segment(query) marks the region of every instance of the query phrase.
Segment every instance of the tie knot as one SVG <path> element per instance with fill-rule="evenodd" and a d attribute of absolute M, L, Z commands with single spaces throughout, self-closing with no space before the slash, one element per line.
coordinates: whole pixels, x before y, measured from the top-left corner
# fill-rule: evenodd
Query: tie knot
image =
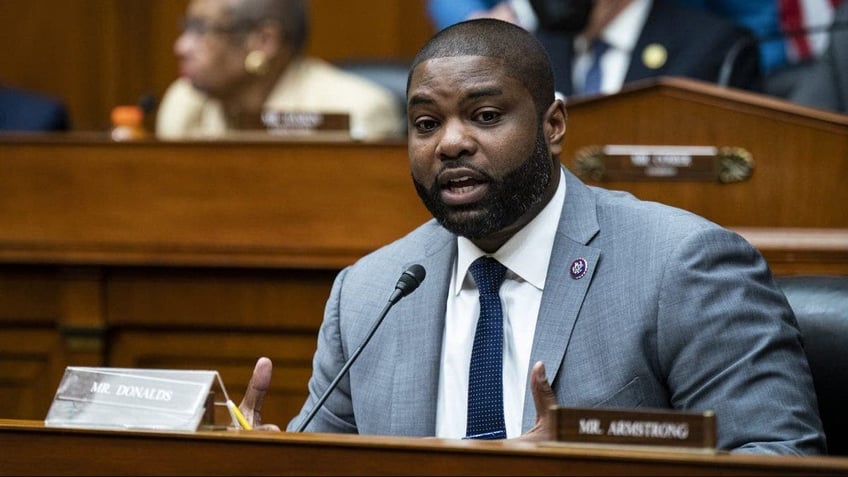
<path fill-rule="evenodd" d="M 477 259 L 472 263 L 469 269 L 481 294 L 498 294 L 500 286 L 504 279 L 506 271 L 506 267 L 496 260 L 490 257 L 485 256 Z"/>
<path fill-rule="evenodd" d="M 609 47 L 609 44 L 601 39 L 597 38 L 591 41 L 590 50 L 593 58 L 596 59 L 603 55 Z"/>

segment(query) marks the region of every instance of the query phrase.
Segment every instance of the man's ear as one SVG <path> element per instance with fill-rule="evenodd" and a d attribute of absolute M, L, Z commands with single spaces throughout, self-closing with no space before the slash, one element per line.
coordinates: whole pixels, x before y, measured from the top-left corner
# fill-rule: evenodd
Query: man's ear
<path fill-rule="evenodd" d="M 543 128 L 548 147 L 552 155 L 557 156 L 562 152 L 562 143 L 565 137 L 567 116 L 566 110 L 563 101 L 556 98 L 546 112 L 544 117 Z"/>

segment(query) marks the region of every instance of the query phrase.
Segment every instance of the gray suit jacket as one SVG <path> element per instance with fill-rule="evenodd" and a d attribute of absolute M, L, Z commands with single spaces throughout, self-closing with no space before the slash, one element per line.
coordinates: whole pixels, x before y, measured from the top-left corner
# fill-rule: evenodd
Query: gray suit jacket
<path fill-rule="evenodd" d="M 823 451 L 824 443 L 813 384 L 793 314 L 760 254 L 740 237 L 686 211 L 638 200 L 627 194 L 587 186 L 566 170 L 566 198 L 549 268 L 528 369 L 538 360 L 543 361 L 559 403 L 570 406 L 665 408 L 716 411 L 720 448 L 757 452 L 814 453 Z M 402 271 L 415 262 L 425 266 L 428 275 L 420 287 L 393 308 L 367 347 L 306 430 L 312 431 L 415 436 L 435 435 L 437 387 L 447 294 L 456 247 L 456 237 L 431 220 L 405 237 L 365 257 L 338 275 L 327 303 L 307 399 L 301 414 L 292 420 L 288 429 L 295 429 L 362 340 L 382 310 Z M 532 395 L 527 388 L 522 429 L 530 429 L 536 418 Z M 578 257 L 586 260 L 590 267 L 584 278 L 572 279 L 568 268 Z"/>

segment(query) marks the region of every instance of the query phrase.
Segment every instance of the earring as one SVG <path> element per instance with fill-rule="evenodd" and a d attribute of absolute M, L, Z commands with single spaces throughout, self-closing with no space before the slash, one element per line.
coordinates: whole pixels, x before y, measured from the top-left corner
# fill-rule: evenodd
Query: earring
<path fill-rule="evenodd" d="M 267 72 L 268 67 L 266 54 L 260 50 L 253 50 L 245 56 L 244 67 L 247 72 L 259 76 Z"/>

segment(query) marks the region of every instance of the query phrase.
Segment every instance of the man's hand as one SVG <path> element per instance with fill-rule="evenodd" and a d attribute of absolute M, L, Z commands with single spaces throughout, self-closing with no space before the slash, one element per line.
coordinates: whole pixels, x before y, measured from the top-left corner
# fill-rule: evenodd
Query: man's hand
<path fill-rule="evenodd" d="M 261 357 L 257 361 L 251 378 L 244 396 L 239 406 L 239 408 L 254 430 L 275 431 L 280 431 L 279 426 L 272 424 L 263 424 L 261 414 L 262 404 L 270 384 L 272 372 L 272 363 L 270 359 L 266 357 Z"/>
<path fill-rule="evenodd" d="M 517 438 L 520 440 L 531 441 L 541 441 L 552 440 L 554 435 L 553 423 L 549 411 L 550 407 L 557 404 L 557 399 L 546 377 L 546 371 L 543 363 L 540 361 L 535 363 L 531 373 L 531 390 L 533 395 L 537 417 L 534 426 L 526 433 Z"/>

